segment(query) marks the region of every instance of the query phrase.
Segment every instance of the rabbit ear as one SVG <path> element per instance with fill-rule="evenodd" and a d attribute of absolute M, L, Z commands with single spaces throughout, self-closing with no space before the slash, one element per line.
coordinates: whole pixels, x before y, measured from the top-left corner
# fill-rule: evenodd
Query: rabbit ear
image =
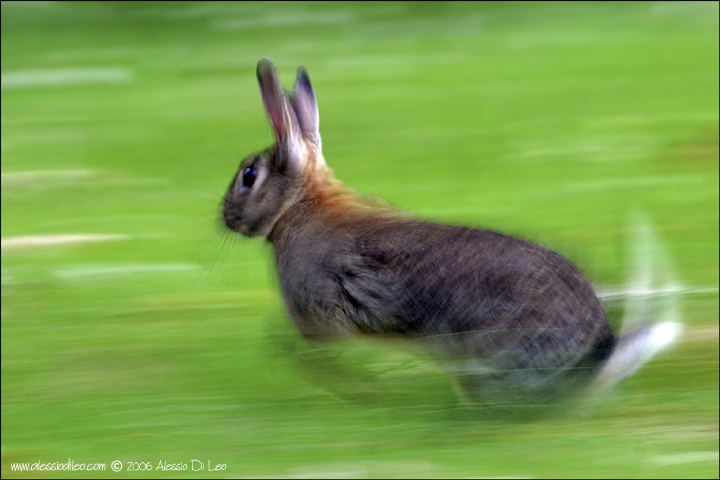
<path fill-rule="evenodd" d="M 281 86 L 275 65 L 269 59 L 263 58 L 258 62 L 257 73 L 262 99 L 274 131 L 278 144 L 287 150 L 288 158 L 294 158 L 299 159 L 302 132 L 293 108 L 283 90 Z"/>
<path fill-rule="evenodd" d="M 319 116 L 317 103 L 308 74 L 305 68 L 301 66 L 298 69 L 297 78 L 294 87 L 292 101 L 293 106 L 299 122 L 301 130 L 303 135 L 317 145 L 320 146 L 319 120 Z"/>

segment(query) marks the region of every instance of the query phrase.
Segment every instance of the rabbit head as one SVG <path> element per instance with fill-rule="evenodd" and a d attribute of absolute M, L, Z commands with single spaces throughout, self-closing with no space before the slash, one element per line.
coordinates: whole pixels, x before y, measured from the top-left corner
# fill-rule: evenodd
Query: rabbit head
<path fill-rule="evenodd" d="M 256 69 L 262 99 L 275 135 L 275 145 L 244 159 L 228 190 L 223 203 L 223 215 L 225 223 L 229 229 L 247 236 L 267 236 L 283 213 L 291 206 L 302 199 L 311 188 L 312 183 L 322 181 L 329 172 L 322 154 L 317 103 L 307 72 L 303 67 L 299 67 L 293 91 L 289 95 L 282 89 L 275 65 L 268 59 L 261 59 Z"/>

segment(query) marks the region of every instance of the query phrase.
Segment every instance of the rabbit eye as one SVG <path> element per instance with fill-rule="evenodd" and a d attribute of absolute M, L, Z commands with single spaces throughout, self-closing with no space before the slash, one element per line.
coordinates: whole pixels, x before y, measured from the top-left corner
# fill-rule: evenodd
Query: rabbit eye
<path fill-rule="evenodd" d="M 242 175 L 242 181 L 243 187 L 250 188 L 254 184 L 256 177 L 257 173 L 254 166 L 251 166 L 244 169 Z"/>

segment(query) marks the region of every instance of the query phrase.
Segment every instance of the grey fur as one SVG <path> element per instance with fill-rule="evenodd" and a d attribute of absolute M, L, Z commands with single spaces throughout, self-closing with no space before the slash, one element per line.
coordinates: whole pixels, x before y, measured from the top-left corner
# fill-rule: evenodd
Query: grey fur
<path fill-rule="evenodd" d="M 523 240 L 489 231 L 417 221 L 385 207 L 372 207 L 350 197 L 333 181 L 321 155 L 317 104 L 307 73 L 301 67 L 291 100 L 282 91 L 273 63 L 263 58 L 257 66 L 261 92 L 278 141 L 273 147 L 245 159 L 224 200 L 223 213 L 228 228 L 246 235 L 264 235 L 273 246 L 281 288 L 289 315 L 300 333 L 308 339 L 339 338 L 358 334 L 401 337 L 422 343 L 455 375 L 472 396 L 483 389 L 521 396 L 564 393 L 591 378 L 608 357 L 616 340 L 590 284 L 567 259 L 545 248 Z M 264 178 L 249 188 L 242 186 L 242 172 L 251 165 Z M 303 139 L 299 142 L 292 138 L 299 131 Z"/>

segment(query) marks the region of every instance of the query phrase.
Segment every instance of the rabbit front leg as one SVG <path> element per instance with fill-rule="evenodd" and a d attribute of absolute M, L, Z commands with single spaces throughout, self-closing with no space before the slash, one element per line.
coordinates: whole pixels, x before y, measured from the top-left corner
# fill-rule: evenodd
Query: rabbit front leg
<path fill-rule="evenodd" d="M 309 305 L 307 301 L 299 300 L 295 294 L 288 294 L 284 293 L 286 308 L 292 322 L 302 336 L 308 340 L 336 340 L 350 337 L 359 333 L 357 329 L 347 317 L 346 313 L 337 305 L 322 306 L 318 305 Z"/>

